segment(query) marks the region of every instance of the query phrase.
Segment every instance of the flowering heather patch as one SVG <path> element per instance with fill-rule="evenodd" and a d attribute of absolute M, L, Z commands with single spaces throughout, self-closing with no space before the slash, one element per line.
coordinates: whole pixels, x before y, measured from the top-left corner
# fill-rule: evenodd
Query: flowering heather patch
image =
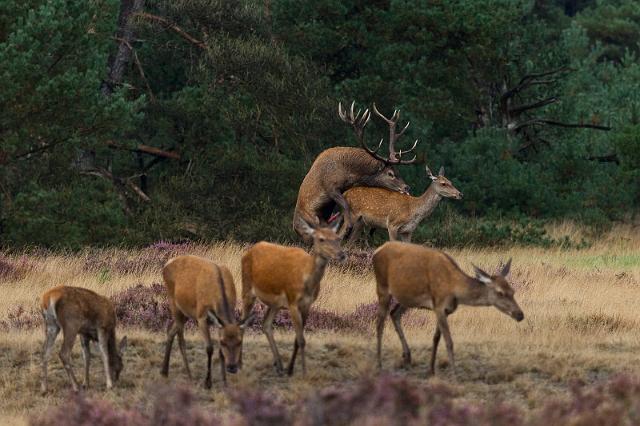
<path fill-rule="evenodd" d="M 21 329 L 32 329 L 42 323 L 41 314 L 34 309 L 27 311 L 21 304 L 9 310 L 7 315 L 7 319 L 0 321 L 0 330 Z"/>
<path fill-rule="evenodd" d="M 13 260 L 4 254 L 0 253 L 0 281 L 13 281 L 21 279 L 31 270 L 35 269 L 35 265 L 30 261 L 27 256 L 21 256 L 17 259 Z"/>
<path fill-rule="evenodd" d="M 166 292 L 164 286 L 159 283 L 155 283 L 150 286 L 146 286 L 139 284 L 113 296 L 112 300 L 115 306 L 117 320 L 120 325 L 138 327 L 154 331 L 158 331 L 165 330 L 171 319 L 171 315 L 168 304 L 166 300 Z"/>
<path fill-rule="evenodd" d="M 138 411 L 116 408 L 108 402 L 98 399 L 87 399 L 83 393 L 70 394 L 68 402 L 58 407 L 53 408 L 44 414 L 30 420 L 30 425 L 35 426 L 57 426 L 61 425 L 80 426 L 116 426 L 123 425 L 136 426 L 149 425 L 148 421 Z"/>
<path fill-rule="evenodd" d="M 254 389 L 239 389 L 231 392 L 230 396 L 235 405 L 248 425 L 265 426 L 271 425 L 276 426 L 287 425 L 291 424 L 292 413 L 289 412 L 286 406 L 279 401 L 276 397 Z"/>

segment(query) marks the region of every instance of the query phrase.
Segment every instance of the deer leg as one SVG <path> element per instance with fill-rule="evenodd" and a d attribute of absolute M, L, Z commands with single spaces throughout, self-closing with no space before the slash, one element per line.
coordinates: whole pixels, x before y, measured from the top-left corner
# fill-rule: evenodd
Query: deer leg
<path fill-rule="evenodd" d="M 437 312 L 438 326 L 441 332 L 444 337 L 447 350 L 448 358 L 451 368 L 455 373 L 455 365 L 454 358 L 453 343 L 448 325 L 446 313 L 442 312 Z"/>
<path fill-rule="evenodd" d="M 70 360 L 70 356 L 72 348 L 75 342 L 75 340 L 78 330 L 74 328 L 65 327 L 63 331 L 63 342 L 62 347 L 59 353 L 59 356 L 71 382 L 73 391 L 76 392 L 79 390 L 79 386 L 73 371 Z"/>
<path fill-rule="evenodd" d="M 330 193 L 329 196 L 343 211 L 343 216 L 344 220 L 343 224 L 344 234 L 351 232 L 353 225 L 351 219 L 351 210 L 346 200 L 343 195 L 339 192 L 335 191 Z"/>
<path fill-rule="evenodd" d="M 411 356 L 410 349 L 406 340 L 402 327 L 401 323 L 401 319 L 402 315 L 406 312 L 407 308 L 399 304 L 397 304 L 391 311 L 390 315 L 392 319 L 394 327 L 398 335 L 402 345 L 403 351 L 402 356 L 403 360 L 402 367 L 407 368 L 411 363 Z"/>
<path fill-rule="evenodd" d="M 161 370 L 161 375 L 167 378 L 168 374 L 170 361 L 171 352 L 174 339 L 178 331 L 178 326 L 175 320 L 169 324 L 167 331 L 167 340 L 165 348 L 165 353 L 163 362 Z"/>
<path fill-rule="evenodd" d="M 256 297 L 253 291 L 251 280 L 248 273 L 247 269 L 243 264 L 242 287 L 242 301 L 243 305 L 242 312 L 242 316 L 243 320 L 247 318 L 251 313 L 252 310 L 255 303 Z M 239 367 L 241 369 L 243 365 L 243 347 L 240 348 Z"/>
<path fill-rule="evenodd" d="M 273 355 L 274 361 L 274 366 L 278 374 L 282 374 L 283 370 L 282 360 L 281 359 L 273 335 L 273 322 L 275 315 L 277 311 L 276 308 L 268 307 L 263 322 L 263 331 L 267 338 Z"/>
<path fill-rule="evenodd" d="M 221 349 L 219 349 L 219 359 L 221 371 L 223 386 L 227 386 L 225 385 L 227 384 L 226 377 L 225 360 L 224 355 Z"/>
<path fill-rule="evenodd" d="M 184 364 L 187 376 L 191 381 L 192 377 L 190 370 L 186 349 L 186 344 L 184 336 L 184 324 L 182 324 L 179 329 L 177 334 L 179 347 Z"/>
<path fill-rule="evenodd" d="M 396 228 L 390 227 L 388 228 L 389 240 L 392 241 L 397 241 L 400 239 L 399 236 L 398 231 Z"/>
<path fill-rule="evenodd" d="M 363 217 L 360 217 L 354 221 L 352 221 L 352 228 L 347 242 L 347 246 L 351 247 L 352 246 L 356 243 L 364 227 L 364 222 L 362 218 Z M 344 223 L 343 226 L 345 226 Z"/>
<path fill-rule="evenodd" d="M 303 378 L 306 374 L 305 355 L 304 323 L 303 317 L 301 314 L 297 306 L 293 305 L 289 307 L 291 317 L 295 330 L 296 335 L 294 343 L 294 349 L 289 363 L 287 372 L 289 376 L 293 375 L 296 358 L 299 350 L 301 359 Z"/>
<path fill-rule="evenodd" d="M 47 368 L 49 359 L 50 359 L 53 348 L 55 341 L 60 331 L 60 327 L 53 321 L 49 321 L 45 315 L 45 337 L 43 345 L 42 362 L 42 375 L 41 390 L 42 394 L 46 393 L 48 389 L 48 379 Z"/>
<path fill-rule="evenodd" d="M 435 334 L 434 332 L 433 340 L 433 344 L 431 354 L 430 367 L 430 371 L 431 375 L 435 375 L 435 367 L 437 351 L 441 335 L 440 329 L 438 325 L 436 325 Z"/>
<path fill-rule="evenodd" d="M 113 385 L 112 381 L 112 377 L 109 359 L 108 336 L 102 329 L 98 329 L 98 343 L 102 358 L 104 366 L 105 373 L 106 379 L 106 389 L 112 389 Z"/>
<path fill-rule="evenodd" d="M 211 369 L 213 350 L 213 345 L 212 340 L 210 334 L 209 325 L 206 317 L 201 317 L 203 318 L 198 319 L 198 327 L 201 334 L 205 343 L 205 347 L 207 355 L 207 370 L 206 377 L 204 383 L 204 389 L 210 389 L 212 385 L 211 374 Z"/>
<path fill-rule="evenodd" d="M 90 340 L 89 336 L 81 335 L 81 344 L 83 352 L 82 351 L 84 363 L 85 370 L 84 368 L 85 375 L 84 373 L 84 388 L 87 389 L 89 388 L 90 361 L 91 359 L 90 344 Z"/>
<path fill-rule="evenodd" d="M 386 291 L 382 294 L 379 290 L 378 295 L 378 302 L 377 324 L 376 328 L 377 334 L 377 357 L 378 369 L 382 369 L 382 355 L 381 357 L 382 340 L 385 322 L 386 317 L 389 311 L 389 307 L 391 298 Z"/>
<path fill-rule="evenodd" d="M 400 238 L 400 241 L 409 243 L 411 242 L 412 234 L 408 232 L 404 232 L 399 234 Z"/>

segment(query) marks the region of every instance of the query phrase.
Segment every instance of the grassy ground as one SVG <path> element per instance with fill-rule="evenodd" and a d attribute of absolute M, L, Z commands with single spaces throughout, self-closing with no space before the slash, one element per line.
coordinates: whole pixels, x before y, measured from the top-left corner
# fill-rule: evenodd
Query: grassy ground
<path fill-rule="evenodd" d="M 572 379 L 597 382 L 619 372 L 640 373 L 636 358 L 640 348 L 640 315 L 635 302 L 640 281 L 640 234 L 632 228 L 618 228 L 584 250 L 516 248 L 502 250 L 458 250 L 449 252 L 467 272 L 472 262 L 491 271 L 509 257 L 513 256 L 512 279 L 518 301 L 527 317 L 519 324 L 494 309 L 462 307 L 450 318 L 458 369 L 455 375 L 446 368 L 444 345 L 440 347 L 438 376 L 430 379 L 451 384 L 461 399 L 509 401 L 527 410 L 539 408 L 545 399 L 565 394 Z M 61 283 L 87 287 L 106 295 L 112 295 L 137 284 L 151 285 L 160 281 L 159 269 L 164 259 L 155 251 L 126 252 L 113 250 L 72 255 L 4 255 L 16 268 L 0 276 L 0 321 L 17 306 L 35 307 L 39 296 L 45 289 Z M 255 387 L 269 390 L 288 402 L 310 394 L 322 387 L 345 383 L 376 374 L 374 366 L 374 336 L 372 328 L 368 333 L 318 331 L 307 335 L 307 377 L 278 377 L 272 369 L 270 350 L 262 334 L 252 333 L 246 337 L 245 366 L 239 375 L 230 376 L 230 388 Z M 21 423 L 29 416 L 59 403 L 69 396 L 69 383 L 56 356 L 50 363 L 50 394 L 39 396 L 41 329 L 4 329 L 0 334 L 0 424 Z M 119 405 L 131 404 L 141 400 L 160 383 L 165 382 L 159 375 L 164 337 L 162 333 L 130 329 L 118 331 L 129 335 L 131 344 L 125 356 L 123 379 L 113 391 L 105 393 L 103 372 L 96 356 L 93 364 L 90 394 L 103 396 Z M 340 314 L 352 312 L 357 306 L 375 301 L 375 282 L 371 272 L 347 267 L 331 267 L 326 274 L 317 307 Z M 413 367 L 398 373 L 424 381 L 434 324 L 432 314 L 426 311 L 413 313 L 406 318 L 408 339 L 413 351 Z M 190 333 L 188 340 L 191 367 L 197 380 L 193 384 L 202 403 L 223 411 L 229 404 L 226 394 L 219 390 L 219 371 L 214 367 L 214 390 L 206 391 L 200 387 L 204 372 L 204 350 L 196 335 Z M 233 243 L 206 247 L 189 247 L 188 251 L 227 264 L 233 272 L 239 290 L 240 280 L 239 258 L 244 248 Z M 399 342 L 390 324 L 385 330 L 384 352 L 384 370 L 396 372 L 400 357 Z M 174 348 L 169 382 L 187 382 L 179 352 Z M 282 331 L 276 335 L 282 356 L 289 357 L 293 333 Z M 81 376 L 80 344 L 74 350 L 76 374 Z M 417 319 L 427 317 L 427 325 L 422 327 Z"/>

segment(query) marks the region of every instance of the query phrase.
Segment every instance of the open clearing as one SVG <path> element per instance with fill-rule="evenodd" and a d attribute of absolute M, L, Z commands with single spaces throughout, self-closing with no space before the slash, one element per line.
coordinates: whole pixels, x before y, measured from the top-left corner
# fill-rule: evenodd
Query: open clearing
<path fill-rule="evenodd" d="M 640 374 L 637 358 L 640 348 L 640 311 L 636 308 L 640 283 L 640 238 L 636 230 L 617 229 L 586 250 L 519 248 L 500 250 L 448 250 L 465 271 L 470 271 L 472 262 L 492 272 L 509 257 L 513 257 L 511 280 L 516 290 L 516 298 L 525 313 L 525 320 L 519 324 L 493 308 L 460 307 L 450 320 L 458 368 L 455 375 L 446 368 L 446 352 L 443 343 L 439 351 L 439 372 L 433 380 L 451 384 L 460 399 L 508 401 L 528 410 L 538 408 L 547 398 L 564 396 L 572 378 L 594 384 L 619 372 Z M 110 296 L 138 284 L 149 286 L 160 281 L 159 266 L 169 253 L 146 249 L 142 251 L 97 251 L 73 255 L 32 254 L 27 256 L 5 253 L 3 259 L 16 267 L 11 274 L 1 275 L 0 322 L 19 306 L 34 310 L 39 296 L 46 288 L 60 284 L 84 286 Z M 329 385 L 339 385 L 376 374 L 373 324 L 367 332 L 321 330 L 307 333 L 307 378 L 302 378 L 298 368 L 293 378 L 277 376 L 272 367 L 271 355 L 264 335 L 252 331 L 246 336 L 244 369 L 237 376 L 229 376 L 229 388 L 263 388 L 286 401 L 294 401 Z M 5 326 L 0 333 L 0 424 L 19 423 L 68 397 L 70 386 L 56 355 L 50 362 L 50 394 L 39 396 L 41 328 Z M 119 405 L 134 405 L 162 382 L 187 382 L 182 362 L 175 344 L 169 380 L 161 379 L 159 372 L 164 343 L 164 333 L 131 328 L 118 330 L 120 336 L 127 334 L 130 339 L 122 378 L 114 390 L 105 394 L 103 371 L 96 355 L 92 364 L 92 383 L 88 394 L 105 397 Z M 348 266 L 332 266 L 325 277 L 316 307 L 341 315 L 348 315 L 358 306 L 375 302 L 375 281 L 370 271 Z M 384 369 L 419 380 L 425 380 L 434 322 L 432 313 L 425 311 L 408 314 L 405 319 L 408 340 L 413 350 L 413 366 L 407 370 L 398 370 L 401 348 L 393 328 L 387 323 L 383 350 Z M 229 400 L 221 389 L 217 361 L 214 366 L 214 388 L 209 392 L 201 388 L 206 360 L 203 344 L 192 330 L 187 336 L 190 360 L 194 376 L 192 386 L 202 403 L 222 412 L 229 407 Z M 240 291 L 239 262 L 243 247 L 230 243 L 211 246 L 190 246 L 182 249 L 229 265 Z M 276 335 L 282 357 L 288 358 L 293 340 L 293 332 L 280 330 Z M 81 377 L 82 363 L 78 342 L 74 350 L 75 373 Z M 427 318 L 426 326 L 419 325 L 421 318 Z"/>

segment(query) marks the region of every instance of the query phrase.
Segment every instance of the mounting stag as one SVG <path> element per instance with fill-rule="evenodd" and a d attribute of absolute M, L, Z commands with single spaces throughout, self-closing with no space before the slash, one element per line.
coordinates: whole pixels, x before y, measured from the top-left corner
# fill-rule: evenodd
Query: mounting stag
<path fill-rule="evenodd" d="M 400 116 L 399 110 L 395 110 L 390 119 L 386 117 L 373 105 L 373 111 L 389 125 L 389 157 L 385 158 L 378 153 L 383 143 L 382 139 L 375 151 L 369 148 L 364 139 L 365 128 L 371 117 L 370 110 L 354 112 L 354 102 L 348 112 L 339 103 L 338 112 L 341 119 L 353 128 L 355 135 L 361 146 L 360 148 L 344 147 L 329 148 L 318 155 L 300 186 L 293 219 L 293 228 L 306 243 L 313 242 L 305 230 L 308 224 L 316 226 L 327 221 L 336 205 L 342 209 L 346 231 L 350 230 L 352 225 L 349 221 L 349 206 L 343 195 L 344 191 L 355 186 L 383 187 L 393 191 L 408 193 L 409 187 L 397 173 L 395 166 L 415 163 L 416 157 L 403 161 L 402 156 L 413 151 L 417 145 L 418 141 L 407 151 L 396 151 L 395 144 L 409 126 L 408 122 L 399 133 L 395 130 Z"/>
<path fill-rule="evenodd" d="M 242 281 L 243 312 L 246 316 L 252 309 L 256 297 L 268 307 L 264 318 L 263 329 L 271 348 L 276 370 L 280 375 L 283 370 L 282 362 L 273 335 L 272 323 L 278 310 L 288 308 L 296 333 L 293 351 L 288 367 L 288 374 L 292 376 L 298 351 L 300 351 L 303 375 L 306 374 L 304 329 L 311 304 L 318 298 L 321 280 L 327 264 L 330 259 L 344 260 L 345 256 L 340 245 L 341 238 L 336 233 L 339 226 L 339 221 L 332 227 L 316 227 L 303 222 L 305 227 L 303 231 L 313 242 L 313 255 L 308 254 L 301 248 L 281 246 L 262 241 L 254 245 L 242 256 Z"/>
<path fill-rule="evenodd" d="M 377 285 L 378 302 L 377 333 L 377 355 L 378 367 L 382 368 L 381 353 L 381 346 L 385 320 L 389 309 L 392 296 L 398 303 L 391 311 L 390 315 L 403 348 L 403 362 L 405 366 L 411 363 L 411 355 L 401 324 L 401 318 L 408 308 L 430 309 L 436 313 L 437 324 L 433 340 L 430 365 L 430 373 L 435 375 L 435 360 L 440 337 L 444 334 L 450 367 L 455 371 L 453 344 L 447 320 L 448 315 L 452 314 L 459 305 L 482 306 L 493 306 L 518 321 L 523 321 L 524 315 L 514 298 L 514 291 L 506 278 L 510 270 L 511 260 L 509 260 L 500 273 L 492 276 L 475 266 L 475 278 L 469 276 L 463 272 L 453 259 L 443 252 L 418 245 L 400 242 L 387 242 L 374 252 L 373 262 Z"/>
<path fill-rule="evenodd" d="M 219 356 L 223 383 L 226 384 L 226 372 L 236 373 L 241 365 L 242 345 L 244 330 L 252 318 L 249 314 L 240 324 L 235 320 L 234 309 L 236 302 L 236 291 L 231 273 L 227 267 L 193 255 L 186 255 L 170 259 L 163 268 L 163 276 L 167 290 L 170 308 L 174 320 L 169 329 L 161 373 L 164 377 L 168 375 L 170 358 L 173 341 L 177 334 L 180 350 L 188 377 L 192 379 L 187 357 L 184 336 L 184 327 L 187 317 L 195 320 L 206 345 L 207 361 L 207 372 L 204 384 L 204 388 L 211 389 L 211 368 L 213 345 L 209 330 L 210 323 L 218 328 L 219 347 Z"/>
<path fill-rule="evenodd" d="M 73 390 L 78 392 L 79 386 L 70 363 L 70 355 L 77 335 L 80 334 L 85 370 L 84 387 L 88 389 L 91 353 L 90 348 L 90 341 L 97 341 L 104 365 L 106 380 L 106 388 L 111 390 L 114 381 L 118 380 L 123 367 L 122 354 L 127 344 L 126 336 L 117 345 L 115 332 L 116 324 L 116 318 L 114 306 L 110 300 L 90 290 L 84 288 L 65 286 L 58 286 L 44 292 L 42 296 L 40 305 L 44 321 L 45 331 L 45 338 L 42 357 L 42 372 L 41 393 L 46 393 L 48 389 L 47 365 L 52 351 L 55 340 L 62 328 L 63 334 L 63 341 L 59 356 L 72 385 Z"/>
<path fill-rule="evenodd" d="M 433 182 L 420 197 L 416 197 L 387 190 L 383 188 L 363 187 L 354 187 L 345 192 L 344 196 L 350 208 L 351 220 L 353 227 L 347 243 L 354 243 L 365 225 L 374 228 L 387 229 L 391 241 L 400 240 L 406 242 L 410 242 L 413 233 L 419 224 L 432 213 L 442 198 L 462 199 L 462 195 L 444 175 L 444 166 L 440 170 L 438 176 L 434 176 L 426 166 L 426 174 Z"/>

